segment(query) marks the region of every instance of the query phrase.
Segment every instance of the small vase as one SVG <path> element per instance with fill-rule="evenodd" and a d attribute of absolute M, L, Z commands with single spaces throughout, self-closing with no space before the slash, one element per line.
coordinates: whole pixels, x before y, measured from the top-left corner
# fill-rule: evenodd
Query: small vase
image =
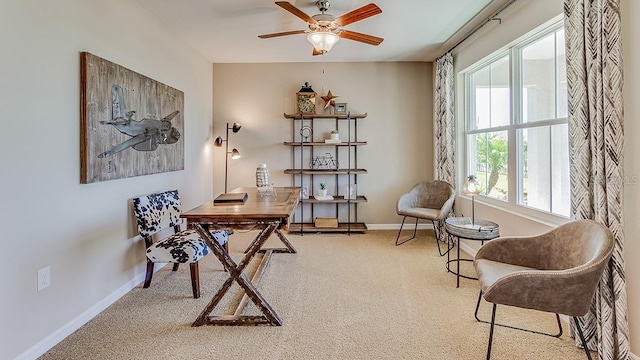
<path fill-rule="evenodd" d="M 270 185 L 270 180 L 269 171 L 266 164 L 261 164 L 257 167 L 256 172 L 256 185 L 258 188 L 268 186 Z"/>
<path fill-rule="evenodd" d="M 340 140 L 340 136 L 339 133 L 333 133 L 331 134 L 330 135 L 330 139 L 333 140 Z"/>
<path fill-rule="evenodd" d="M 326 197 L 327 195 L 327 189 L 319 189 L 319 196 L 322 197 Z"/>

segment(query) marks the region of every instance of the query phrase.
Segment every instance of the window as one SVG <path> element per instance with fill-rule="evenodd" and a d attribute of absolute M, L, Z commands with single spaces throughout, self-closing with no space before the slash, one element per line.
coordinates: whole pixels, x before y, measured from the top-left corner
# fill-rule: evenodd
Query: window
<path fill-rule="evenodd" d="M 532 35 L 507 49 L 498 52 L 475 65 L 464 73 L 466 105 L 465 119 L 466 123 L 465 138 L 468 174 L 475 174 L 482 187 L 481 195 L 509 205 L 516 205 L 565 217 L 569 216 L 570 198 L 568 136 L 568 109 L 564 29 L 561 21 L 552 26 Z"/>

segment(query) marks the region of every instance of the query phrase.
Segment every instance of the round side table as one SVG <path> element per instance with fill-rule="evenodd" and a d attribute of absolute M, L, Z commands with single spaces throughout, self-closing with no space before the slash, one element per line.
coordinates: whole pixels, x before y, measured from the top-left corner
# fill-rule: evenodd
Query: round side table
<path fill-rule="evenodd" d="M 445 220 L 445 228 L 449 236 L 449 240 L 454 235 L 457 239 L 457 255 L 456 259 L 450 259 L 450 252 L 447 253 L 447 264 L 446 262 L 447 271 L 456 274 L 456 287 L 459 288 L 459 281 L 460 277 L 477 280 L 477 278 L 460 274 L 460 261 L 473 261 L 473 259 L 460 259 L 460 238 L 464 239 L 480 241 L 484 244 L 484 242 L 499 237 L 499 224 L 490 221 L 479 219 L 472 220 L 471 218 L 465 217 L 450 217 Z M 455 261 L 457 265 L 456 271 L 450 270 L 450 263 Z"/>

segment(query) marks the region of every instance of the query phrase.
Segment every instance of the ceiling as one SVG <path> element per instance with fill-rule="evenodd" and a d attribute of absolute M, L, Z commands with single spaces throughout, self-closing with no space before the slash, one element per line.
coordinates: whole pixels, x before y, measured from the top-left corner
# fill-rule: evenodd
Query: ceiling
<path fill-rule="evenodd" d="M 505 0 L 332 0 L 328 13 L 338 16 L 372 2 L 382 9 L 381 14 L 347 25 L 345 29 L 381 37 L 385 39 L 379 46 L 373 46 L 345 39 L 341 39 L 325 56 L 312 56 L 312 46 L 308 43 L 304 34 L 293 35 L 259 40 L 258 35 L 287 31 L 307 29 L 307 23 L 268 0 L 136 0 L 179 38 L 183 38 L 193 47 L 213 63 L 247 63 L 341 61 L 432 61 L 443 53 L 477 25 L 485 21 Z M 319 13 L 314 0 L 289 0 L 296 7 L 311 16 Z"/>

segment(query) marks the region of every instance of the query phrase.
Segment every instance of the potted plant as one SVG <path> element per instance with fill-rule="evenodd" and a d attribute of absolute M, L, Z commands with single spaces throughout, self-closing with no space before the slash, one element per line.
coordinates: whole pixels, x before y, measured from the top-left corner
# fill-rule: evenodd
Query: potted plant
<path fill-rule="evenodd" d="M 332 130 L 330 135 L 330 139 L 333 140 L 338 140 L 340 139 L 339 132 L 338 130 Z"/>
<path fill-rule="evenodd" d="M 326 183 L 322 182 L 319 185 L 319 193 L 321 197 L 326 197 L 327 195 L 327 188 Z"/>

